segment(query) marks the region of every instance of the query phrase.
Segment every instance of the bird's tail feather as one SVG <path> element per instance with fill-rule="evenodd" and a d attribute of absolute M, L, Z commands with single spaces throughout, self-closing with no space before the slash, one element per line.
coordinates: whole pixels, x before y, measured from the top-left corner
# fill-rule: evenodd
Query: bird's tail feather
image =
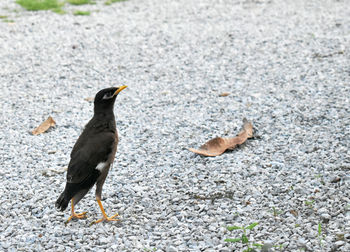
<path fill-rule="evenodd" d="M 74 205 L 78 203 L 86 194 L 89 190 L 95 183 L 100 175 L 99 171 L 95 169 L 90 176 L 89 176 L 81 182 L 79 183 L 66 183 L 65 189 L 62 194 L 61 194 L 57 200 L 55 205 L 60 211 L 64 211 L 67 207 L 71 199 L 74 197 L 73 203 Z"/>
<path fill-rule="evenodd" d="M 71 198 L 65 197 L 67 196 L 65 192 L 65 190 L 59 197 L 56 202 L 55 204 L 56 208 L 57 208 L 61 211 L 64 211 L 67 207 L 69 203 L 70 199 Z"/>

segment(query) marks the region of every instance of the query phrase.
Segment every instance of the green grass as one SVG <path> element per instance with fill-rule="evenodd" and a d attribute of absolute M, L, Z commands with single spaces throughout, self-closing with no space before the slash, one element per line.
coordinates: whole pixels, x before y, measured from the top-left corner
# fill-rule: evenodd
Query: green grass
<path fill-rule="evenodd" d="M 256 222 L 244 227 L 246 226 L 228 226 L 227 229 L 229 231 L 238 230 L 242 230 L 243 232 L 244 233 L 240 236 L 242 237 L 233 238 L 229 238 L 225 239 L 225 242 L 236 243 L 240 243 L 244 246 L 246 246 L 246 249 L 242 251 L 244 252 L 250 252 L 255 251 L 254 248 L 254 247 L 261 248 L 262 246 L 262 244 L 254 243 L 252 245 L 248 238 L 247 234 L 247 230 L 251 230 L 256 226 L 259 224 Z"/>
<path fill-rule="evenodd" d="M 117 2 L 122 2 L 127 0 L 107 0 L 105 3 L 105 5 L 110 5 Z"/>
<path fill-rule="evenodd" d="M 51 10 L 52 11 L 59 14 L 63 14 L 67 13 L 61 8 L 67 3 L 74 5 L 96 4 L 96 2 L 92 0 L 16 0 L 17 5 L 18 4 L 25 9 L 29 11 Z M 83 11 L 77 10 L 72 13 L 73 15 L 88 16 L 91 14 L 91 11 Z M 127 1 L 125 0 L 108 0 L 104 3 L 107 5 L 118 2 Z M 0 16 L 0 20 L 1 19 L 5 22 L 14 22 L 11 20 L 7 20 L 7 16 Z"/>
<path fill-rule="evenodd" d="M 317 236 L 319 240 L 320 247 L 322 250 L 323 246 L 323 243 L 324 235 L 322 235 L 322 228 L 321 223 L 318 223 Z"/>
<path fill-rule="evenodd" d="M 8 23 L 13 23 L 16 21 L 9 19 L 6 18 L 1 20 L 3 20 L 3 22 Z"/>
<path fill-rule="evenodd" d="M 144 251 L 147 252 L 154 252 L 158 249 L 154 248 L 144 248 Z"/>
<path fill-rule="evenodd" d="M 0 15 L 0 19 L 7 19 L 8 16 L 4 15 Z"/>
<path fill-rule="evenodd" d="M 74 11 L 73 15 L 80 16 L 88 16 L 92 13 L 89 11 L 82 11 L 76 10 L 78 11 Z"/>
<path fill-rule="evenodd" d="M 306 206 L 310 206 L 308 207 L 312 208 L 315 201 L 314 200 L 308 201 L 309 200 L 305 200 L 305 202 L 304 202 Z"/>
<path fill-rule="evenodd" d="M 65 11 L 64 10 L 59 8 L 60 9 L 53 9 L 52 11 L 58 14 L 64 14 L 67 12 Z"/>
<path fill-rule="evenodd" d="M 226 227 L 228 231 L 241 230 L 242 235 L 236 238 L 228 238 L 224 240 L 225 242 L 234 243 L 240 243 L 246 248 L 242 251 L 245 252 L 254 252 L 258 251 L 255 249 L 259 249 L 259 250 L 263 248 L 263 244 L 258 243 L 254 243 L 250 241 L 249 240 L 247 231 L 250 230 L 251 233 L 254 228 L 254 227 L 258 225 L 260 223 L 254 222 L 247 226 L 230 226 Z M 283 252 L 283 245 L 273 245 L 273 247 L 278 249 Z"/>
<path fill-rule="evenodd" d="M 62 3 L 57 0 L 16 0 L 16 3 L 20 5 L 27 10 L 32 11 L 47 10 L 51 10 L 58 13 L 62 11 L 61 8 L 63 5 L 63 3 Z"/>
<path fill-rule="evenodd" d="M 94 4 L 96 3 L 90 0 L 67 0 L 67 2 L 73 5 L 81 5 L 90 4 Z"/>
<path fill-rule="evenodd" d="M 273 206 L 272 209 L 273 216 L 276 217 L 282 213 L 282 211 L 280 211 Z"/>

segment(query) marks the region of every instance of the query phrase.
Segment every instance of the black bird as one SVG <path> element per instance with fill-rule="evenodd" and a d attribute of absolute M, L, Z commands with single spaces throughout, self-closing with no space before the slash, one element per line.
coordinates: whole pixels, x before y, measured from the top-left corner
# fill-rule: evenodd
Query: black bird
<path fill-rule="evenodd" d="M 74 207 L 87 193 L 96 183 L 96 199 L 102 213 L 103 217 L 93 223 L 98 223 L 102 221 L 117 221 L 116 217 L 118 214 L 108 217 L 105 212 L 101 202 L 101 198 L 102 188 L 110 168 L 113 163 L 117 149 L 118 139 L 115 118 L 113 110 L 117 95 L 128 86 L 105 88 L 97 93 L 94 100 L 94 116 L 87 124 L 73 147 L 67 173 L 67 182 L 64 190 L 57 200 L 55 205 L 59 210 L 64 211 L 67 207 L 70 200 L 71 202 L 71 215 L 66 222 L 67 223 L 74 218 L 80 219 L 86 217 L 86 212 L 78 214 L 74 212 Z"/>

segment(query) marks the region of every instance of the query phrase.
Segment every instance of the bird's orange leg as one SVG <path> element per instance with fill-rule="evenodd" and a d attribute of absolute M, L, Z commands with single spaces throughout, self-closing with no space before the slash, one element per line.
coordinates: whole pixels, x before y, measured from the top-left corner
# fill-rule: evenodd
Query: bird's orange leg
<path fill-rule="evenodd" d="M 80 213 L 78 214 L 74 212 L 74 208 L 73 199 L 71 201 L 71 215 L 67 220 L 65 223 L 66 224 L 73 219 L 79 219 L 86 218 L 86 214 L 87 212 Z"/>
<path fill-rule="evenodd" d="M 107 216 L 102 205 L 102 203 L 100 199 L 98 198 L 96 198 L 98 204 L 100 208 L 103 215 L 103 218 L 100 219 L 91 223 L 91 224 L 95 224 L 99 223 L 103 221 L 119 221 L 119 219 L 114 218 L 120 215 L 118 213 L 110 217 Z"/>

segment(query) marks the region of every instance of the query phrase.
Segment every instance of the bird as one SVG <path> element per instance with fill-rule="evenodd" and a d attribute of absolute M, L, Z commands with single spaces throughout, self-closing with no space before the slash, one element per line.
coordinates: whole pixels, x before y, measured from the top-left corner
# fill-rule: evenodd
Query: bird
<path fill-rule="evenodd" d="M 114 112 L 114 105 L 116 98 L 121 91 L 128 86 L 121 86 L 119 87 L 113 87 L 100 90 L 95 96 L 94 103 L 94 113 L 92 118 L 85 126 L 83 131 L 77 140 L 71 152 L 66 178 L 66 183 L 65 188 L 56 201 L 55 205 L 57 209 L 63 212 L 71 201 L 71 215 L 66 222 L 66 224 L 73 219 L 79 219 L 86 218 L 87 212 L 79 213 L 75 213 L 74 207 L 88 192 L 96 183 L 95 197 L 102 213 L 102 218 L 92 223 L 93 224 L 105 221 L 117 221 L 118 214 L 108 217 L 103 207 L 101 200 L 102 188 L 111 167 L 114 161 L 118 143 L 118 135 L 116 127 L 116 122 Z"/>

